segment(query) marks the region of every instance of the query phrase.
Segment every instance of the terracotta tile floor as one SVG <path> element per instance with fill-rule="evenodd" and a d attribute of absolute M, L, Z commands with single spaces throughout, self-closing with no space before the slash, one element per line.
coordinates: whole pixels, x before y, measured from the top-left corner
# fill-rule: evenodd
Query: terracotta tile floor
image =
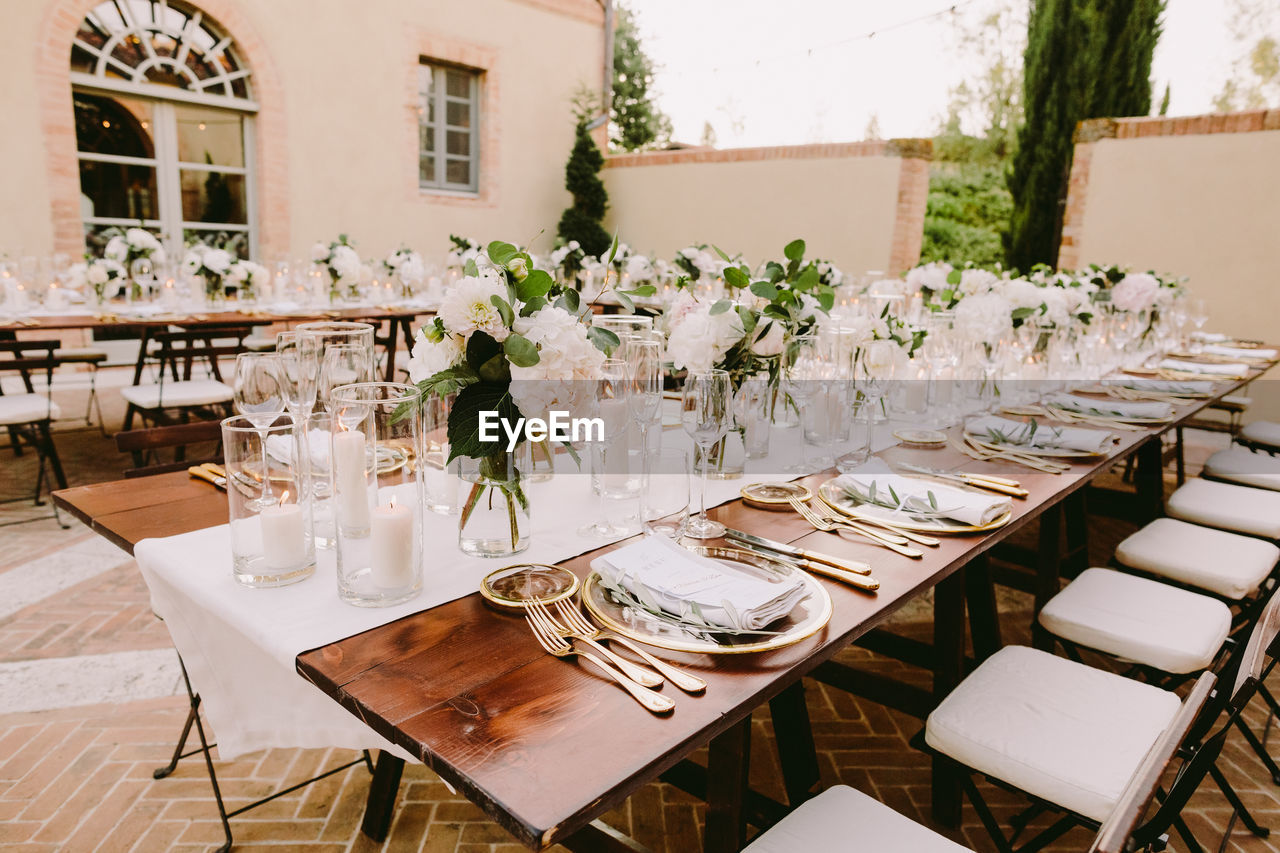
<path fill-rule="evenodd" d="M 152 770 L 166 761 L 185 715 L 185 697 L 163 696 L 109 704 L 92 704 L 21 713 L 0 713 L 0 849 L 18 851 L 209 851 L 222 841 L 207 777 L 197 757 L 184 760 L 169 779 L 153 780 Z M 166 649 L 169 643 L 164 627 L 150 616 L 146 591 L 132 561 L 125 559 L 0 619 L 0 664 Z M 916 820 L 928 823 L 929 762 L 907 745 L 921 721 L 810 682 L 808 696 L 825 784 L 847 783 L 870 793 Z M 238 850 L 365 851 L 379 848 L 358 833 L 369 776 L 357 766 L 233 820 Z M 424 767 L 406 769 L 386 850 L 476 852 L 522 849 L 470 803 L 452 794 Z M 682 853 L 700 849 L 702 810 L 697 801 L 665 784 L 653 784 L 641 790 L 606 819 L 654 849 Z M 339 751 L 273 750 L 217 765 L 230 808 L 355 756 Z M 0 529 L 0 577 L 93 537 L 80 526 L 64 532 L 48 521 Z M 1235 734 L 1224 752 L 1223 768 L 1263 823 L 1280 829 L 1280 793 Z M 57 435 L 74 482 L 114 478 L 126 464 L 95 431 L 76 430 Z M 781 797 L 778 765 L 767 710 L 753 718 L 752 781 L 764 793 Z M 1206 847 L 1215 848 L 1230 815 L 1223 798 L 1212 786 L 1204 786 L 1193 801 L 1186 818 Z M 1007 642 L 1026 641 L 1030 615 L 1028 599 L 1010 592 L 999 600 Z M 930 603 L 921 600 L 896 615 L 894 630 L 925 637 L 930 623 Z M 957 838 L 978 851 L 992 850 L 969 807 Z M 5 457 L 0 457 L 4 486 L 30 482 L 31 462 Z M 1101 521 L 1093 526 L 1097 562 L 1126 529 Z M 1275 845 L 1236 828 L 1229 851 L 1278 850 Z M 923 683 L 923 674 L 897 662 L 877 659 L 875 667 Z M 1089 834 L 1075 831 L 1051 850 L 1086 850 Z M 992 790 L 992 799 L 1002 817 L 1018 810 L 1011 797 Z M 0 523 L 31 510 L 11 504 L 0 507 Z M 854 648 L 843 655 L 866 665 L 873 657 Z M 1266 722 L 1261 712 L 1250 710 L 1249 723 L 1261 732 Z M 79 412 L 74 399 L 65 409 Z"/>

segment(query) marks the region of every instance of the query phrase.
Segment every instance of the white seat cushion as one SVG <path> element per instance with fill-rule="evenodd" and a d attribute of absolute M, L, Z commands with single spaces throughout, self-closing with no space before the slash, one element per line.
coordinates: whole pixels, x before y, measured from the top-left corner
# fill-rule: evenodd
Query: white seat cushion
<path fill-rule="evenodd" d="M 893 810 L 871 797 L 852 788 L 840 785 L 832 787 L 802 804 L 784 819 L 754 840 L 741 853 L 835 853 L 839 851 L 856 851 L 860 853 L 969 853 L 969 849 L 953 842 Z"/>
<path fill-rule="evenodd" d="M 1013 785 L 1030 794 L 1099 821 L 1106 820 L 1140 762 L 1179 710 L 1180 699 L 1172 692 L 1027 647 L 1007 646 L 985 661 L 932 712 L 925 725 L 928 745 L 969 767 Z"/>
<path fill-rule="evenodd" d="M 1280 448 L 1280 423 L 1268 421 L 1256 421 L 1243 426 L 1239 434 L 1240 438 L 1252 443 L 1263 445 L 1268 445 Z"/>
<path fill-rule="evenodd" d="M 1280 494 L 1263 489 L 1199 479 L 1191 479 L 1169 496 L 1166 506 L 1167 515 L 1190 522 L 1271 539 L 1280 538 Z"/>
<path fill-rule="evenodd" d="M 0 395 L 0 425 L 4 426 L 26 424 L 61 417 L 61 412 L 55 402 L 51 404 L 48 398 L 42 394 L 16 394 Z"/>
<path fill-rule="evenodd" d="M 1154 521 L 1128 537 L 1117 546 L 1115 557 L 1123 565 L 1213 592 L 1231 600 L 1241 599 L 1255 591 L 1280 560 L 1280 549 L 1271 543 L 1247 536 L 1212 529 L 1169 518 L 1162 518 Z"/>
<path fill-rule="evenodd" d="M 1225 395 L 1218 400 L 1214 406 L 1243 409 L 1248 407 L 1252 401 L 1250 397 L 1243 395 L 1235 394 L 1237 395 Z"/>
<path fill-rule="evenodd" d="M 233 399 L 233 391 L 230 386 L 212 379 L 205 379 L 130 386 L 122 388 L 121 393 L 126 400 L 141 409 L 151 409 L 163 407 L 174 407 L 210 405 L 228 402 Z"/>
<path fill-rule="evenodd" d="M 1064 640 L 1171 673 L 1192 673 L 1208 668 L 1229 634 L 1232 618 L 1230 609 L 1223 601 L 1155 581 L 1104 568 L 1086 569 L 1042 609 L 1038 619 L 1047 630 Z"/>
<path fill-rule="evenodd" d="M 1216 479 L 1226 480 L 1248 486 L 1280 491 L 1280 458 L 1265 452 L 1256 452 L 1240 446 L 1236 446 L 1225 450 L 1219 451 L 1210 456 L 1204 467 L 1205 474 Z"/>

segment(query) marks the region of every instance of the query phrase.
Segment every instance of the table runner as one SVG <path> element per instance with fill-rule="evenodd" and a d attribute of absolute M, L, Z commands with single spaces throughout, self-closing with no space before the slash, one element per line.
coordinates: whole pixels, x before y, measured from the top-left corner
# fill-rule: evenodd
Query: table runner
<path fill-rule="evenodd" d="M 424 590 L 415 600 L 390 608 L 360 608 L 338 599 L 334 552 L 319 550 L 316 573 L 303 582 L 275 589 L 254 589 L 238 585 L 233 578 L 227 525 L 137 543 L 134 554 L 151 594 L 152 608 L 166 623 L 218 740 L 220 757 L 228 758 L 265 748 L 379 748 L 407 756 L 294 672 L 297 655 L 475 592 L 486 573 L 519 561 L 554 564 L 610 543 L 578 536 L 576 528 L 600 513 L 586 475 L 576 473 L 529 485 L 532 543 L 528 551 L 508 559 L 489 559 L 467 556 L 457 549 L 457 516 L 424 514 Z M 797 473 L 780 473 L 800 457 L 797 429 L 773 428 L 769 458 L 747 461 L 747 473 L 739 479 L 709 482 L 708 507 L 734 500 L 745 483 L 794 479 Z M 662 436 L 667 446 L 692 447 L 683 431 L 670 430 Z M 894 445 L 888 424 L 877 429 L 873 451 Z"/>

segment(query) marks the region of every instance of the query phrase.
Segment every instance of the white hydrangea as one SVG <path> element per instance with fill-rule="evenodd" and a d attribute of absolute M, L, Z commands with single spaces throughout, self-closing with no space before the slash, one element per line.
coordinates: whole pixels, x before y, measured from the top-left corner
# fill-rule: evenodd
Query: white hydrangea
<path fill-rule="evenodd" d="M 120 236 L 114 236 L 108 242 L 103 252 L 103 256 L 108 259 L 118 262 L 123 263 L 128 255 L 129 249 L 129 245 L 125 238 Z"/>
<path fill-rule="evenodd" d="M 731 309 L 715 314 L 710 314 L 714 303 L 704 302 L 688 312 L 672 326 L 667 347 L 667 354 L 676 368 L 692 371 L 712 369 L 720 362 L 731 347 L 743 338 L 745 332 L 740 318 L 735 310 Z"/>
<path fill-rule="evenodd" d="M 358 279 L 361 274 L 362 265 L 359 256 L 352 247 L 340 244 L 334 247 L 329 258 L 328 264 L 340 279 Z"/>
<path fill-rule="evenodd" d="M 1134 313 L 1148 310 L 1156 305 L 1157 296 L 1160 288 L 1159 281 L 1150 273 L 1129 273 L 1111 289 L 1111 302 L 1118 309 Z"/>
<path fill-rule="evenodd" d="M 753 332 L 754 340 L 751 346 L 751 351 L 758 356 L 765 357 L 775 356 L 781 353 L 784 347 L 785 339 L 785 330 L 782 322 L 774 319 L 763 318 Z M 768 328 L 762 330 L 761 326 L 768 324 Z"/>
<path fill-rule="evenodd" d="M 232 254 L 223 249 L 207 248 L 203 253 L 201 260 L 203 266 L 211 271 L 220 275 L 224 274 L 228 271 L 233 260 Z"/>
<path fill-rule="evenodd" d="M 487 277 L 474 277 L 468 276 L 461 279 L 449 289 L 442 300 L 438 314 L 449 333 L 468 337 L 473 331 L 482 331 L 500 342 L 505 340 L 509 333 L 496 306 L 491 299 L 495 295 L 507 299 L 506 287 L 498 280 Z"/>
<path fill-rule="evenodd" d="M 1003 337 L 1012 330 L 1011 303 L 1003 295 L 992 292 L 964 298 L 955 308 L 954 327 L 964 338 L 972 342 L 994 341 Z"/>
<path fill-rule="evenodd" d="M 947 280 L 948 275 L 953 271 L 953 267 L 948 263 L 935 261 L 914 268 L 907 273 L 906 280 L 910 291 L 915 292 L 923 288 L 933 291 L 942 291 L 949 287 Z"/>
<path fill-rule="evenodd" d="M 1047 289 L 1038 286 L 1024 278 L 1012 278 L 1004 281 L 999 293 L 1010 305 L 1011 310 L 1030 308 L 1038 309 L 1044 304 Z"/>
<path fill-rule="evenodd" d="M 984 293 L 996 289 L 1000 282 L 1000 278 L 990 271 L 977 268 L 972 268 L 961 271 L 959 291 L 966 296 Z"/>
<path fill-rule="evenodd" d="M 317 242 L 313 244 L 311 251 L 311 258 L 314 263 L 322 263 L 328 260 L 330 253 L 330 247 L 326 244 L 322 242 Z"/>
<path fill-rule="evenodd" d="M 606 355 L 588 339 L 587 327 L 578 316 L 555 305 L 547 305 L 527 317 L 516 317 L 514 331 L 531 341 L 539 350 L 539 363 L 526 367 L 511 365 L 511 394 L 522 414 L 528 417 L 541 417 L 553 408 L 581 414 L 593 395 L 594 387 L 590 381 L 598 378 Z"/>

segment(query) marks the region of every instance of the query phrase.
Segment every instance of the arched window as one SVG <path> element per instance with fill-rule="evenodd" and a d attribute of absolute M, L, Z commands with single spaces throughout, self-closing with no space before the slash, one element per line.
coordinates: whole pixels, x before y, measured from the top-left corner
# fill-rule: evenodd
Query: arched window
<path fill-rule="evenodd" d="M 256 111 L 249 68 L 236 53 L 232 37 L 194 6 L 172 0 L 104 0 L 85 16 L 73 41 L 70 60 L 81 189 L 81 214 L 90 250 L 101 248 L 103 231 L 140 224 L 164 237 L 175 257 L 184 244 L 197 240 L 228 247 L 243 255 L 253 254 L 255 235 L 253 216 L 252 116 Z"/>

